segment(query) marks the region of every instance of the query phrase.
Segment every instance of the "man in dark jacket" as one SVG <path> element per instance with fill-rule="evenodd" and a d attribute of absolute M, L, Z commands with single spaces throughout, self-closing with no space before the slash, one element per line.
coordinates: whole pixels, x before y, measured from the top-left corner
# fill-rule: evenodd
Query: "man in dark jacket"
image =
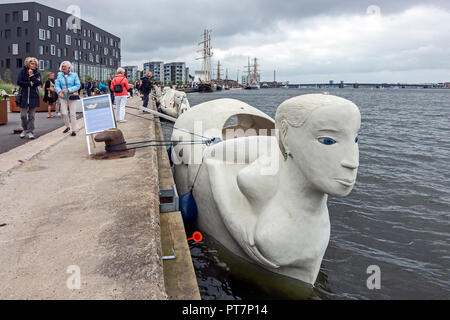
<path fill-rule="evenodd" d="M 90 96 L 92 95 L 92 81 L 88 80 L 86 85 L 87 95 Z"/>
<path fill-rule="evenodd" d="M 39 92 L 38 88 L 42 85 L 41 76 L 37 70 L 38 62 L 36 58 L 28 57 L 25 60 L 23 69 L 19 73 L 17 83 L 20 87 L 22 93 L 20 103 L 22 128 L 24 129 L 19 137 L 24 138 L 28 134 L 28 139 L 35 139 L 33 132 L 35 128 L 34 124 L 36 108 L 40 106 Z"/>
<path fill-rule="evenodd" d="M 142 83 L 140 88 L 141 92 L 144 96 L 144 100 L 143 107 L 147 108 L 149 100 L 149 96 L 153 88 L 152 81 L 151 76 L 152 78 L 152 74 L 151 72 L 147 72 L 145 77 L 142 78 Z"/>
<path fill-rule="evenodd" d="M 111 103 L 114 104 L 115 100 L 114 95 L 114 91 L 110 89 L 111 87 L 112 82 L 114 78 L 114 76 L 112 73 L 110 76 L 110 80 L 108 82 L 108 86 L 110 93 L 111 99 Z"/>

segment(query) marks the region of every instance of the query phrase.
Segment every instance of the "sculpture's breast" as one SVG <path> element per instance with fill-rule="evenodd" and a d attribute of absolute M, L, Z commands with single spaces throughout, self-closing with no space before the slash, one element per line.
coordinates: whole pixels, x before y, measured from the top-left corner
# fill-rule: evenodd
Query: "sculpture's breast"
<path fill-rule="evenodd" d="M 267 208 L 258 221 L 255 231 L 255 244 L 266 259 L 280 266 L 297 266 L 303 268 L 314 268 L 319 264 L 322 259 L 329 242 L 330 234 L 330 225 L 328 215 L 324 218 L 311 217 L 306 215 L 302 216 L 297 212 L 293 213 L 286 211 L 279 210 L 274 211 L 269 208 Z M 276 212 L 277 216 L 272 215 Z"/>

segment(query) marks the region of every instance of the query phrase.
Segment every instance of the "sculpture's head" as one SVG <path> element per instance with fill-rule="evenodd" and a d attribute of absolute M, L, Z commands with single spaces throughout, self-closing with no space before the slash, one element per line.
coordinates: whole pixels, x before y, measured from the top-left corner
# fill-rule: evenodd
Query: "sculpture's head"
<path fill-rule="evenodd" d="M 316 189 L 333 196 L 347 196 L 353 188 L 356 180 L 359 161 L 358 133 L 361 123 L 361 117 L 358 107 L 350 101 L 339 97 L 323 94 L 309 94 L 292 98 L 282 103 L 278 109 L 275 119 L 276 127 L 279 131 L 279 143 L 280 149 L 287 161 L 293 161 L 299 168 L 304 176 Z"/>

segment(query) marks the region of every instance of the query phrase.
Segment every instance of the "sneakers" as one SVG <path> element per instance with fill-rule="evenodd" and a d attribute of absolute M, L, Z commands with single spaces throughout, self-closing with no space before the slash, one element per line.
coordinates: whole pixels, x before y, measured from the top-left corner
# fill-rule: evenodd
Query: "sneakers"
<path fill-rule="evenodd" d="M 76 136 L 76 132 L 72 132 L 71 135 L 72 136 Z"/>
<path fill-rule="evenodd" d="M 35 139 L 35 135 L 34 137 L 33 133 L 29 132 L 31 133 L 28 133 L 28 138 L 31 139 Z"/>
<path fill-rule="evenodd" d="M 63 132 L 63 134 L 68 133 L 70 130 L 70 128 L 66 128 Z"/>
<path fill-rule="evenodd" d="M 20 134 L 20 138 L 23 138 L 21 139 L 25 138 L 26 134 L 25 130 L 21 132 L 23 133 Z"/>

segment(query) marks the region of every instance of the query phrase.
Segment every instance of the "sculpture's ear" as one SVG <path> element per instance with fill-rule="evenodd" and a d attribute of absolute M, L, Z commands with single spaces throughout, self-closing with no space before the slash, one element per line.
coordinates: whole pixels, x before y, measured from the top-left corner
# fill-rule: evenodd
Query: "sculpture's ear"
<path fill-rule="evenodd" d="M 285 159 L 287 159 L 286 152 L 287 150 L 288 152 L 289 148 L 287 140 L 287 136 L 289 127 L 289 125 L 286 119 L 285 119 L 281 121 L 281 125 L 279 135 L 280 135 L 279 140 L 280 145 L 280 149 Z"/>

